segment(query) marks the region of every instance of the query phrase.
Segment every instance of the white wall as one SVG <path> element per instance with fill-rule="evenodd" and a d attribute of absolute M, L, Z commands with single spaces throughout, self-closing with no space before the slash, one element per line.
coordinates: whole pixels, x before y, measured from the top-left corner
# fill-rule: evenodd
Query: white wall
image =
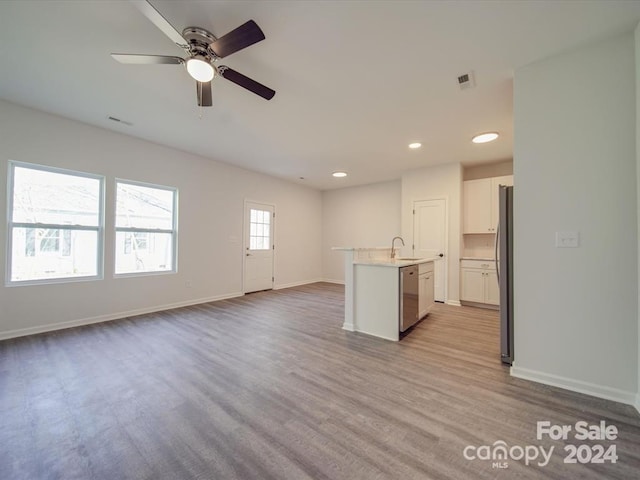
<path fill-rule="evenodd" d="M 106 193 L 105 279 L 100 281 L 0 288 L 0 338 L 53 328 L 62 322 L 81 323 L 85 321 L 116 318 L 130 312 L 150 311 L 164 306 L 181 305 L 236 295 L 242 293 L 242 243 L 243 203 L 246 198 L 275 204 L 277 213 L 275 235 L 276 251 L 274 271 L 276 287 L 321 280 L 322 197 L 320 192 L 268 176 L 251 172 L 148 142 L 0 101 L 0 212 L 6 212 L 7 160 L 14 160 L 48 165 L 106 175 Z M 113 279 L 114 236 L 113 231 L 114 177 L 174 186 L 179 189 L 179 209 L 178 274 Z M 6 226 L 4 220 L 0 226 L 0 268 L 5 272 Z M 191 288 L 186 288 L 186 282 L 191 282 Z"/>
<path fill-rule="evenodd" d="M 414 201 L 442 198 L 447 199 L 448 225 L 448 255 L 447 265 L 448 273 L 446 302 L 455 305 L 459 305 L 459 265 L 461 238 L 461 208 L 462 186 L 462 168 L 460 164 L 443 165 L 414 170 L 402 175 L 402 235 L 408 243 L 413 241 L 413 205 Z"/>
<path fill-rule="evenodd" d="M 635 42 L 635 69 L 636 91 L 636 182 L 636 188 L 638 189 L 640 185 L 640 23 L 635 30 L 634 38 Z M 638 329 L 638 338 L 637 367 L 638 371 L 637 390 L 635 402 L 636 409 L 640 412 L 640 303 L 639 304 Z M 638 235 L 638 249 L 640 252 L 640 192 L 636 191 L 637 195 Z M 640 256 L 639 254 L 638 273 L 640 279 Z M 638 300 L 640 302 L 640 283 L 639 281 Z"/>
<path fill-rule="evenodd" d="M 514 116 L 515 235 L 514 239 L 515 347 L 514 375 L 633 404 L 638 381 L 638 225 L 636 189 L 634 42 L 632 33 L 610 40 L 524 67 L 515 73 Z M 580 248 L 555 248 L 555 231 L 579 231 Z"/>
<path fill-rule="evenodd" d="M 326 280 L 336 282 L 344 282 L 344 252 L 332 251 L 331 247 L 389 247 L 394 236 L 401 234 L 400 217 L 401 181 L 394 181 L 327 191 L 322 193 L 323 205 L 323 275 Z"/>

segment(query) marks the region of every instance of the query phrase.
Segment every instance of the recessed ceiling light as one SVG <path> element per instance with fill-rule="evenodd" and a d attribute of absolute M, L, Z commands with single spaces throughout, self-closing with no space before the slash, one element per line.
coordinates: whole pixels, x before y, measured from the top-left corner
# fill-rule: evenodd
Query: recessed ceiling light
<path fill-rule="evenodd" d="M 408 145 L 410 149 L 417 149 L 421 147 L 422 145 L 422 144 L 418 142 L 413 142 L 415 143 L 411 143 Z"/>
<path fill-rule="evenodd" d="M 490 142 L 498 138 L 499 134 L 496 132 L 488 132 L 480 134 L 479 134 L 473 137 L 472 140 L 473 143 L 485 143 Z"/>
<path fill-rule="evenodd" d="M 337 172 L 333 172 L 332 175 L 337 178 L 347 177 L 347 173 L 342 171 L 335 171 Z"/>

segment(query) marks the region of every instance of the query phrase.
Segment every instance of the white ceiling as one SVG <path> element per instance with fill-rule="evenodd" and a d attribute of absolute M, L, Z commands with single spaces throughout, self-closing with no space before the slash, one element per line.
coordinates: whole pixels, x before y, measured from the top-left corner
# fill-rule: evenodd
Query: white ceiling
<path fill-rule="evenodd" d="M 267 39 L 226 58 L 221 62 L 278 91 L 274 99 L 269 102 L 221 78 L 214 82 L 214 107 L 198 109 L 194 83 L 182 67 L 122 65 L 110 58 L 110 52 L 184 56 L 182 52 L 132 5 L 125 1 L 0 1 L 0 98 L 321 189 L 329 189 L 399 178 L 404 170 L 456 161 L 469 165 L 512 159 L 512 82 L 514 69 L 572 48 L 633 29 L 640 20 L 640 1 L 277 1 L 151 1 L 179 32 L 186 26 L 200 26 L 219 36 L 253 18 L 265 33 Z M 488 145 L 471 145 L 470 138 L 474 133 L 499 130 L 501 139 Z M 460 92 L 456 76 L 474 70 L 477 87 Z M 329 174 L 336 169 L 350 172 L 346 179 L 335 179 Z M 106 119 L 109 115 L 134 123 L 129 127 Z M 414 140 L 424 143 L 420 150 L 410 151 L 406 145 Z"/>

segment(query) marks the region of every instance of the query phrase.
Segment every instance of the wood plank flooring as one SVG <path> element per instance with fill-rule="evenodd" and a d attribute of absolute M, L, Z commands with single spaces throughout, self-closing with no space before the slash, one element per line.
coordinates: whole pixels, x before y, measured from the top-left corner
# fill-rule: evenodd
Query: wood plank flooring
<path fill-rule="evenodd" d="M 632 407 L 510 377 L 499 361 L 497 312 L 468 307 L 439 305 L 398 344 L 342 330 L 344 299 L 343 286 L 319 283 L 290 289 L 257 293 L 234 299 L 0 342 L 0 479 L 444 479 L 625 479 L 640 478 L 640 416 Z M 509 459 L 507 468 L 493 468 L 490 460 L 466 460 L 463 455 L 464 446 L 492 445 L 500 440 L 511 446 L 554 446 L 554 453 L 546 467 Z M 568 442 L 536 439 L 536 421 L 566 425 L 582 420 L 595 424 L 603 420 L 618 427 L 620 437 L 614 441 Z M 615 464 L 563 464 L 565 443 L 616 445 L 618 460 Z"/>

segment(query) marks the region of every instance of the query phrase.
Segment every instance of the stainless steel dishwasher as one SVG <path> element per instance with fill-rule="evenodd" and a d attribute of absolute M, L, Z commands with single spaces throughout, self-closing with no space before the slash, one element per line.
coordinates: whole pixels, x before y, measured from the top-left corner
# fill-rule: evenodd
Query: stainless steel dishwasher
<path fill-rule="evenodd" d="M 418 314 L 419 310 L 418 297 L 419 282 L 418 277 L 418 265 L 410 265 L 405 267 L 400 268 L 400 327 L 400 332 L 404 332 L 418 321 Z"/>

